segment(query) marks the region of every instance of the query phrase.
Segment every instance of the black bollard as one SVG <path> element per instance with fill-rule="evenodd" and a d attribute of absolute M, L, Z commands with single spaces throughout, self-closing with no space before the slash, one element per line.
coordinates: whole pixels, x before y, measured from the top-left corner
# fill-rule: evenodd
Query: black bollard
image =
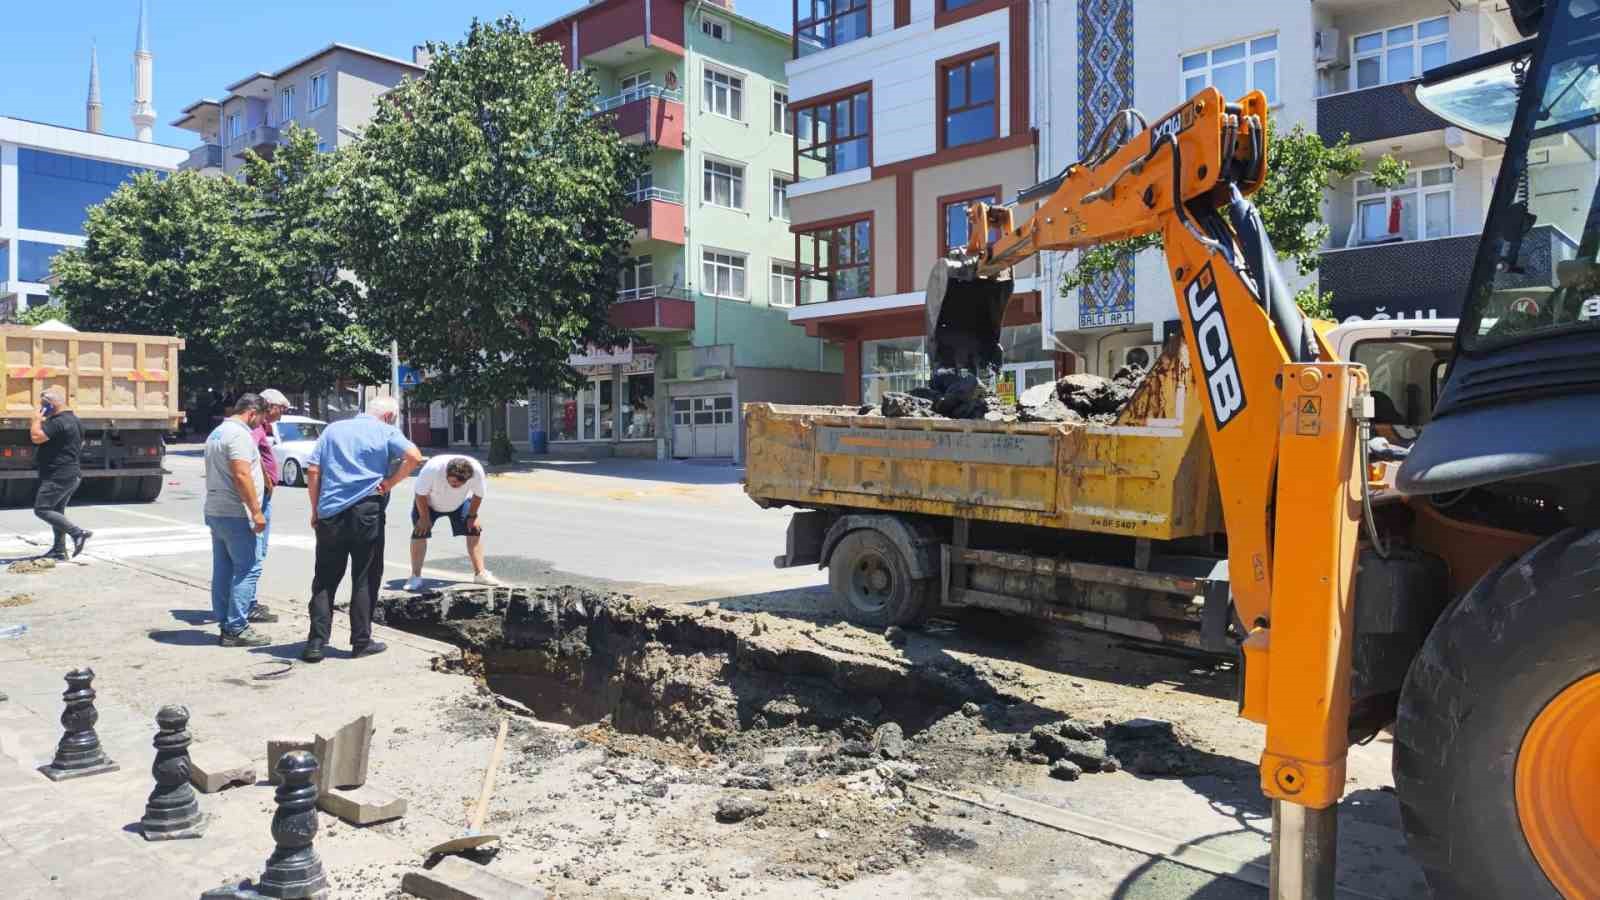
<path fill-rule="evenodd" d="M 317 809 L 318 789 L 315 782 L 319 767 L 316 757 L 308 751 L 296 750 L 282 756 L 275 767 L 281 781 L 275 792 L 276 809 L 270 829 L 276 846 L 267 861 L 261 878 L 253 884 L 249 882 L 213 889 L 201 895 L 201 900 L 260 900 L 265 897 L 280 900 L 326 900 L 330 892 L 321 861 L 312 844 L 318 828 Z"/>
<path fill-rule="evenodd" d="M 64 694 L 65 707 L 61 719 L 64 731 L 52 763 L 39 768 L 41 772 L 52 780 L 57 781 L 114 771 L 120 768 L 105 755 L 94 727 L 98 719 L 98 713 L 94 706 L 95 693 L 91 685 L 94 677 L 93 669 L 85 668 L 71 671 L 64 676 L 69 688 Z"/>
<path fill-rule="evenodd" d="M 162 708 L 157 715 L 158 732 L 153 742 L 157 752 L 151 769 L 156 783 L 149 797 L 140 824 L 144 838 L 151 841 L 197 838 L 204 836 L 207 821 L 200 809 L 195 791 L 190 783 L 191 768 L 188 752 L 192 736 L 186 731 L 190 713 L 184 706 L 170 705 Z"/>

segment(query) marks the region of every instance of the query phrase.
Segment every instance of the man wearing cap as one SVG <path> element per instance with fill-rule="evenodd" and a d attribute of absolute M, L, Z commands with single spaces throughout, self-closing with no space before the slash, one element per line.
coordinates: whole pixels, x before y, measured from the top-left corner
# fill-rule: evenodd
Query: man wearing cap
<path fill-rule="evenodd" d="M 251 435 L 258 449 L 264 486 L 261 507 L 266 525 L 256 537 L 256 560 L 253 573 L 258 581 L 267 555 L 272 516 L 272 498 L 279 479 L 279 469 L 273 448 L 273 426 L 286 412 L 290 405 L 286 395 L 275 389 L 269 388 L 260 392 L 261 413 Z M 247 616 L 247 621 L 254 623 L 276 622 L 279 618 L 266 605 L 255 601 Z"/>

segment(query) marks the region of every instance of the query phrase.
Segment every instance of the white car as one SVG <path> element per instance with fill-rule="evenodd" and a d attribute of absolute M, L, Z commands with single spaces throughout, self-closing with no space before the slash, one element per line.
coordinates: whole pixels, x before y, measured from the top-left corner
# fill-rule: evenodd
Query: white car
<path fill-rule="evenodd" d="M 279 482 L 284 485 L 299 486 L 304 484 L 305 461 L 311 452 L 327 423 L 321 420 L 295 415 L 285 415 L 272 426 L 273 432 L 271 439 L 279 468 Z"/>

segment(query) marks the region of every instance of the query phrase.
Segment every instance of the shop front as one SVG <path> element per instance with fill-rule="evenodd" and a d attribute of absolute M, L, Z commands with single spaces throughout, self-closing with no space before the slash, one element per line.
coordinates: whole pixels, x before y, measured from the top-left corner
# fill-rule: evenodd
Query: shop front
<path fill-rule="evenodd" d="M 660 411 L 657 407 L 656 374 L 656 354 L 647 348 L 634 347 L 595 362 L 592 356 L 574 367 L 584 380 L 576 390 L 546 395 L 542 409 L 551 454 L 656 457 Z"/>
<path fill-rule="evenodd" d="M 878 405 L 886 392 L 907 392 L 928 382 L 930 371 L 925 337 L 919 336 L 861 340 L 861 362 L 860 403 Z M 996 392 L 1006 403 L 1013 403 L 1023 390 L 1055 380 L 1055 354 L 1043 348 L 1040 323 L 1004 326 L 1001 335 L 1003 362 Z"/>

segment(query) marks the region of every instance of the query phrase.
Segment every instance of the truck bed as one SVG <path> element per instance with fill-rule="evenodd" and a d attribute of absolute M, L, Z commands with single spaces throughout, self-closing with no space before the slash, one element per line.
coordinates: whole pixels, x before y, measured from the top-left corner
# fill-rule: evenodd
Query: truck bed
<path fill-rule="evenodd" d="M 975 420 L 896 418 L 857 415 L 854 408 L 755 403 L 745 405 L 747 444 L 746 493 L 760 505 L 828 509 L 861 509 L 963 518 L 1163 540 L 1221 532 L 1221 514 L 1200 407 L 1187 398 L 1204 396 L 1192 381 L 1185 357 L 1173 342 L 1113 424 L 1065 423 L 1010 423 Z"/>
<path fill-rule="evenodd" d="M 0 427 L 25 427 L 33 411 L 39 407 L 41 391 L 55 384 L 66 389 L 71 407 L 82 420 L 108 420 L 122 426 L 174 429 L 182 419 L 178 394 L 178 355 L 185 342 L 177 337 L 66 331 L 18 327 L 0 329 L 6 363 L 0 372 Z"/>

